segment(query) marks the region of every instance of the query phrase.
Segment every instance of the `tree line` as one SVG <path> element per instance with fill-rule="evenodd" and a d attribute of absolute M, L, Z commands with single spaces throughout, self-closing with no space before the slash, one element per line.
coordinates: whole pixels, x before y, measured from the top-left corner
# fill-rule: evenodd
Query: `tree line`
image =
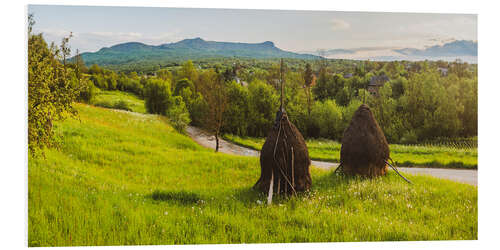
<path fill-rule="evenodd" d="M 360 104 L 367 103 L 372 109 L 390 143 L 415 143 L 436 138 L 447 138 L 470 137 L 477 135 L 477 66 L 458 61 L 454 62 L 381 62 L 359 61 L 355 63 L 348 61 L 343 64 L 332 65 L 328 62 L 314 62 L 302 61 L 301 65 L 296 60 L 284 71 L 285 91 L 285 106 L 290 119 L 298 127 L 305 137 L 340 140 L 344 129 L 347 127 L 354 112 Z M 279 64 L 275 61 L 264 68 L 254 65 L 239 64 L 237 60 L 225 65 L 216 65 L 212 68 L 203 68 L 189 60 L 174 69 L 161 69 L 151 74 L 139 76 L 136 72 L 118 73 L 92 65 L 88 70 L 92 83 L 100 88 L 128 91 L 145 98 L 148 111 L 173 116 L 167 112 L 172 107 L 176 108 L 176 114 L 183 114 L 183 126 L 189 124 L 200 126 L 211 124 L 210 128 L 215 134 L 228 133 L 244 136 L 266 137 L 279 104 Z M 387 76 L 387 81 L 376 87 L 376 93 L 366 91 L 373 77 Z M 448 70 L 446 75 L 439 71 L 440 67 Z M 162 111 L 156 106 L 159 102 L 163 106 Z"/>
<path fill-rule="evenodd" d="M 67 61 L 70 51 L 68 44 L 71 35 L 63 39 L 60 45 L 48 45 L 41 34 L 32 34 L 33 19 L 30 14 L 28 33 L 28 134 L 30 151 L 53 144 L 53 123 L 77 112 L 72 105 L 75 101 L 91 103 L 97 89 L 126 91 L 145 99 L 146 111 L 167 116 L 175 128 L 182 132 L 188 125 L 203 127 L 218 138 L 221 134 L 228 133 L 244 136 L 263 137 L 267 135 L 279 105 L 280 76 L 281 72 L 285 83 L 284 103 L 289 118 L 306 138 L 324 138 L 340 140 L 344 129 L 347 127 L 354 112 L 362 103 L 368 103 L 390 143 L 415 143 L 440 138 L 460 138 L 477 136 L 477 65 L 461 62 L 427 61 L 413 62 L 405 61 L 383 62 L 340 60 L 318 60 L 314 61 L 287 59 L 284 71 L 280 72 L 280 66 L 277 60 L 244 60 L 228 59 L 208 60 L 198 64 L 188 61 L 146 73 L 138 73 L 134 71 L 115 71 L 95 65 L 87 66 L 78 55 Z M 387 80 L 369 92 L 369 86 L 375 77 L 382 77 Z"/>

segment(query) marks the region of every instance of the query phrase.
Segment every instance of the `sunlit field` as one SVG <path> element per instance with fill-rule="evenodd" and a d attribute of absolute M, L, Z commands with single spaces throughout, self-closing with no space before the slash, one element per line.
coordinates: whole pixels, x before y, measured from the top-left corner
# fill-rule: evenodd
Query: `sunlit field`
<path fill-rule="evenodd" d="M 477 169 L 477 148 L 457 148 L 441 146 L 429 146 L 407 145 L 390 144 L 391 158 L 395 161 L 398 166 L 416 166 L 431 167 L 454 168 L 460 168 Z M 335 141 L 322 139 L 318 140 L 311 139 L 306 141 L 311 159 L 332 162 L 340 162 L 340 154 L 341 144 Z M 236 144 L 257 150 L 260 150 L 266 138 L 259 138 L 241 137 L 233 135 L 225 135 L 224 138 Z"/>
<path fill-rule="evenodd" d="M 267 206 L 264 195 L 252 189 L 260 174 L 259 158 L 234 156 L 213 152 L 194 143 L 190 138 L 175 131 L 164 117 L 102 108 L 78 103 L 79 118 L 58 123 L 56 131 L 61 137 L 59 149 L 45 150 L 45 158 L 29 158 L 28 229 L 28 246 L 140 245 L 148 244 L 239 243 L 262 242 L 392 241 L 397 240 L 434 240 L 477 239 L 477 187 L 425 176 L 411 176 L 414 185 L 409 185 L 392 172 L 384 177 L 373 179 L 344 178 L 313 167 L 311 173 L 313 181 L 312 190 L 295 197 L 275 197 L 271 206 Z"/>

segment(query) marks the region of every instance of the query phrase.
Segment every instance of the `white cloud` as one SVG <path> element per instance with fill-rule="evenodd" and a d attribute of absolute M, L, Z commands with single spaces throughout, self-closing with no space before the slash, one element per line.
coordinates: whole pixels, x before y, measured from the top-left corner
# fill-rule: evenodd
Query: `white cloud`
<path fill-rule="evenodd" d="M 350 24 L 344 20 L 338 19 L 333 19 L 331 22 L 331 26 L 332 30 L 336 31 L 341 30 L 346 30 L 350 28 Z"/>
<path fill-rule="evenodd" d="M 128 42 L 140 42 L 151 45 L 157 45 L 177 41 L 182 39 L 179 35 L 179 30 L 173 30 L 175 31 L 149 35 L 137 32 L 114 32 L 106 31 L 84 32 L 73 32 L 73 37 L 70 41 L 70 46 L 74 54 L 78 48 L 80 52 L 93 52 L 105 47 L 109 47 L 118 44 Z M 66 37 L 70 34 L 70 30 L 56 29 L 42 29 L 40 30 L 34 30 L 34 33 L 43 33 L 45 39 L 48 43 L 52 42 L 59 44 L 62 38 Z"/>

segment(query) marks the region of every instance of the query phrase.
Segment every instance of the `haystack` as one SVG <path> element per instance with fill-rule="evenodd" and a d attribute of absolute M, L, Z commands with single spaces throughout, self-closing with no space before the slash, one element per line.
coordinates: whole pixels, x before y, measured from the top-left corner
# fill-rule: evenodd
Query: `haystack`
<path fill-rule="evenodd" d="M 311 179 L 309 171 L 310 161 L 308 150 L 303 137 L 296 127 L 290 122 L 285 111 L 281 107 L 277 114 L 275 124 L 271 129 L 261 150 L 260 158 L 261 170 L 261 174 L 259 179 L 255 185 L 256 188 L 263 192 L 269 193 L 270 198 L 272 201 L 272 193 L 294 194 L 301 191 L 308 190 L 311 185 Z"/>
<path fill-rule="evenodd" d="M 369 177 L 381 176 L 387 173 L 387 163 L 390 153 L 388 144 L 384 134 L 374 117 L 368 105 L 362 104 L 354 114 L 349 126 L 344 132 L 342 140 L 340 159 L 341 168 L 343 173 L 347 175 L 357 175 Z"/>

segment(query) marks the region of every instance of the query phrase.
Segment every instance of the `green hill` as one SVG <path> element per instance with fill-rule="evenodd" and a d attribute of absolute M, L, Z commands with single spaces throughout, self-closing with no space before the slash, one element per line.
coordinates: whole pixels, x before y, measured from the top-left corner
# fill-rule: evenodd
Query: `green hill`
<path fill-rule="evenodd" d="M 278 58 L 313 59 L 321 58 L 320 57 L 308 54 L 301 54 L 285 51 L 278 48 L 272 42 L 268 41 L 261 43 L 242 43 L 226 42 L 206 41 L 200 38 L 187 39 L 174 43 L 163 44 L 158 46 L 148 45 L 137 42 L 132 42 L 115 45 L 108 48 L 103 48 L 96 52 L 90 52 L 82 53 L 81 56 L 87 65 L 98 64 L 103 66 L 110 65 L 128 64 L 141 62 L 158 63 L 162 63 L 192 59 L 209 58 L 253 58 L 257 59 Z"/>
<path fill-rule="evenodd" d="M 59 149 L 45 150 L 45 157 L 29 157 L 28 170 L 28 246 L 73 246 L 216 243 L 359 241 L 434 240 L 477 239 L 477 187 L 429 177 L 409 176 L 415 185 L 409 185 L 394 174 L 372 180 L 341 178 L 328 171 L 312 168 L 313 185 L 311 192 L 288 198 L 275 197 L 272 206 L 265 205 L 265 197 L 250 188 L 260 176 L 259 158 L 225 155 L 202 148 L 186 136 L 176 132 L 164 117 L 95 107 L 77 103 L 78 119 L 69 119 L 55 125 L 61 138 Z"/>

